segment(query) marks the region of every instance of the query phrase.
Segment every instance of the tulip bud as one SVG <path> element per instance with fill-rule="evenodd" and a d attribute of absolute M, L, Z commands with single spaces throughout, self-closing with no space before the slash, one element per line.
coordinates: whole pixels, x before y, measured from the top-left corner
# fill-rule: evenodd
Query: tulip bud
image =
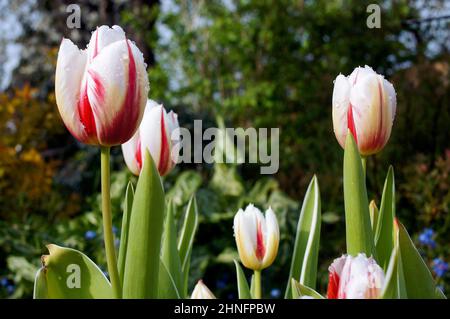
<path fill-rule="evenodd" d="M 175 142 L 179 140 L 178 123 L 177 114 L 171 111 L 167 113 L 163 106 L 158 104 L 152 100 L 148 100 L 142 121 L 134 136 L 127 142 L 122 145 L 122 149 L 125 161 L 128 167 L 133 174 L 138 175 L 143 165 L 143 161 L 145 157 L 145 150 L 148 149 L 156 165 L 161 176 L 168 174 L 176 164 L 178 157 L 178 153 L 174 150 Z"/>
<path fill-rule="evenodd" d="M 246 208 L 244 212 L 241 208 L 234 217 L 234 233 L 239 255 L 241 260 L 245 267 L 254 270 L 261 270 L 270 266 L 273 262 L 277 254 L 279 242 L 279 229 L 276 217 L 271 208 L 267 209 L 264 217 L 259 209 L 250 204 Z"/>
<path fill-rule="evenodd" d="M 191 295 L 191 299 L 216 299 L 216 298 L 212 292 L 210 290 L 203 282 L 202 280 L 199 280 L 194 289 Z"/>
<path fill-rule="evenodd" d="M 327 299 L 377 299 L 380 295 L 384 284 L 385 278 L 384 272 L 378 265 L 372 257 L 367 258 L 365 254 L 359 254 L 356 257 L 345 255 L 335 260 L 329 268 L 329 280 L 327 294 Z"/>
<path fill-rule="evenodd" d="M 147 73 L 142 53 L 132 42 L 127 39 L 121 27 L 117 26 L 110 28 L 106 26 L 101 26 L 93 33 L 87 49 L 81 50 L 68 39 L 63 39 L 58 54 L 55 81 L 56 102 L 64 123 L 73 136 L 83 143 L 97 145 L 109 146 L 122 144 L 130 139 L 138 127 L 142 117 L 149 89 Z"/>
<path fill-rule="evenodd" d="M 382 76 L 373 71 L 368 65 L 363 68 L 358 67 L 347 77 L 341 74 L 336 79 L 334 83 L 332 116 L 335 135 L 340 145 L 344 148 L 347 133 L 349 129 L 353 135 L 358 147 L 360 153 L 365 156 L 377 153 L 383 148 L 389 139 L 396 111 L 396 94 L 393 85 Z"/>

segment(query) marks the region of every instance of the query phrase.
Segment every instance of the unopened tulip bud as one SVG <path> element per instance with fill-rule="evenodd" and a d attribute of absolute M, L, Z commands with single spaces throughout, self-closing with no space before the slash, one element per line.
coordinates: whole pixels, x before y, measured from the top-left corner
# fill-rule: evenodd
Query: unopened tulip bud
<path fill-rule="evenodd" d="M 191 299 L 216 299 L 216 298 L 209 288 L 204 284 L 202 280 L 199 280 L 194 289 L 191 295 Z"/>
<path fill-rule="evenodd" d="M 234 217 L 234 233 L 239 255 L 241 260 L 245 267 L 254 270 L 261 270 L 270 266 L 273 262 L 278 252 L 279 240 L 279 229 L 276 217 L 271 208 L 266 210 L 265 217 L 258 208 L 251 204 L 246 207 L 245 211 L 240 209 Z"/>
<path fill-rule="evenodd" d="M 372 257 L 367 258 L 365 254 L 359 254 L 356 257 L 345 255 L 335 260 L 329 268 L 329 280 L 327 294 L 327 299 L 375 299 L 379 298 L 385 281 L 385 276 L 383 270 L 378 265 Z"/>
<path fill-rule="evenodd" d="M 332 108 L 333 126 L 336 137 L 340 145 L 344 148 L 348 129 L 352 134 L 357 144 L 360 154 L 365 156 L 377 153 L 383 148 L 389 139 L 396 111 L 396 94 L 393 85 L 382 76 L 373 71 L 368 65 L 363 68 L 358 67 L 347 77 L 341 74 L 335 79 L 333 94 Z"/>
<path fill-rule="evenodd" d="M 64 123 L 73 136 L 83 143 L 96 145 L 109 146 L 122 144 L 131 138 L 137 129 L 142 118 L 149 88 L 146 67 L 142 53 L 131 41 L 127 39 L 123 30 L 118 26 L 109 27 L 101 26 L 93 33 L 87 49 L 81 50 L 68 39 L 63 39 L 58 54 L 55 81 L 56 102 Z"/>
<path fill-rule="evenodd" d="M 174 145 L 179 139 L 179 132 L 175 131 L 179 128 L 177 114 L 171 111 L 167 113 L 163 106 L 158 104 L 152 100 L 148 100 L 142 121 L 139 128 L 131 139 L 122 145 L 122 149 L 125 161 L 128 167 L 133 174 L 138 175 L 143 165 L 143 161 L 145 157 L 145 150 L 148 149 L 156 165 L 161 176 L 168 174 L 176 164 L 178 154 L 174 149 Z"/>

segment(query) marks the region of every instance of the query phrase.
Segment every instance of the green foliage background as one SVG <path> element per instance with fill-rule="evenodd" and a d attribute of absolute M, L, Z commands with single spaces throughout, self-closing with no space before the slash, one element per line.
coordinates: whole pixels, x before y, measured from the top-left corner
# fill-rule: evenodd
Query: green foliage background
<path fill-rule="evenodd" d="M 331 100 L 334 78 L 340 73 L 347 75 L 357 66 L 369 65 L 389 79 L 396 87 L 398 106 L 392 136 L 384 151 L 368 160 L 368 195 L 379 203 L 388 163 L 396 167 L 397 214 L 411 233 L 419 233 L 425 226 L 435 229 L 436 248 L 420 246 L 428 262 L 438 256 L 449 262 L 450 153 L 449 50 L 449 19 L 427 23 L 419 20 L 423 12 L 439 12 L 445 1 L 376 1 L 382 8 L 380 29 L 367 29 L 367 5 L 375 1 L 212 0 L 208 1 L 79 1 L 82 11 L 82 29 L 70 31 L 65 24 L 67 16 L 64 5 L 50 1 L 31 2 L 22 0 L 11 11 L 29 7 L 45 18 L 38 29 L 24 17 L 19 17 L 25 32 L 15 40 L 27 48 L 9 86 L 0 96 L 0 274 L 14 288 L 13 292 L 0 287 L 1 297 L 30 297 L 34 275 L 41 254 L 46 253 L 44 245 L 50 242 L 80 249 L 100 265 L 105 265 L 101 235 L 99 187 L 99 150 L 91 147 L 80 145 L 65 130 L 59 118 L 53 96 L 54 63 L 61 36 L 69 37 L 82 46 L 88 41 L 92 29 L 101 24 L 120 24 L 143 51 L 149 65 L 150 97 L 178 113 L 181 126 L 192 129 L 194 119 L 203 119 L 203 128 L 216 125 L 217 119 L 224 120 L 226 127 L 280 127 L 280 171 L 273 176 L 260 176 L 258 165 L 248 164 L 237 166 L 190 164 L 179 165 L 165 180 L 166 188 L 180 215 L 191 194 L 196 192 L 201 216 L 199 231 L 194 245 L 190 286 L 200 278 L 220 297 L 236 297 L 233 259 L 236 253 L 232 229 L 232 219 L 236 211 L 251 202 L 264 209 L 271 205 L 280 220 L 281 246 L 275 264 L 264 275 L 265 296 L 270 296 L 272 287 L 284 291 L 301 200 L 313 174 L 317 174 L 321 190 L 323 218 L 318 291 L 324 291 L 327 283 L 327 266 L 345 250 L 342 175 L 342 151 L 333 134 L 331 119 Z M 127 182 L 132 177 L 123 163 L 119 147 L 113 150 L 113 203 L 116 228 L 120 229 L 120 207 Z M 437 280 L 448 292 L 449 274 Z M 97 232 L 95 238 L 87 239 L 85 235 L 90 230 Z"/>

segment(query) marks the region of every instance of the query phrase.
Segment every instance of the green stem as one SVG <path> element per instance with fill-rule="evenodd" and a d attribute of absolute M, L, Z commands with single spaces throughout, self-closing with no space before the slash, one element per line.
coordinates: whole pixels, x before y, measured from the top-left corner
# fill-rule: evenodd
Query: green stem
<path fill-rule="evenodd" d="M 105 249 L 109 275 L 115 299 L 116 298 L 121 298 L 121 289 L 118 272 L 114 241 L 114 237 L 112 229 L 111 198 L 110 200 L 110 147 L 101 147 L 101 184 L 102 204 L 103 226 Z"/>
<path fill-rule="evenodd" d="M 262 297 L 261 279 L 261 270 L 256 270 L 254 271 L 255 289 L 255 299 L 261 299 Z"/>
<path fill-rule="evenodd" d="M 363 170 L 364 178 L 366 178 L 366 165 L 367 157 L 363 156 L 361 158 Z"/>

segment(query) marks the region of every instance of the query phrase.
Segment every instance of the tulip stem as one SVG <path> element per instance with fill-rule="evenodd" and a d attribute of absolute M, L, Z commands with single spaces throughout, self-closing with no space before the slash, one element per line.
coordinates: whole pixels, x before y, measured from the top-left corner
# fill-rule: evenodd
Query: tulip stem
<path fill-rule="evenodd" d="M 118 272 L 114 241 L 114 237 L 112 227 L 111 201 L 110 196 L 110 147 L 101 147 L 101 184 L 102 204 L 102 208 L 104 240 L 106 255 L 108 270 L 113 292 L 115 298 L 121 298 L 121 289 Z"/>
<path fill-rule="evenodd" d="M 261 270 L 255 270 L 254 273 L 255 292 L 255 299 L 260 299 L 262 298 L 262 294 L 261 277 Z"/>
<path fill-rule="evenodd" d="M 363 171 L 364 176 L 364 180 L 366 177 L 366 164 L 367 158 L 366 156 L 362 156 L 361 158 Z"/>

